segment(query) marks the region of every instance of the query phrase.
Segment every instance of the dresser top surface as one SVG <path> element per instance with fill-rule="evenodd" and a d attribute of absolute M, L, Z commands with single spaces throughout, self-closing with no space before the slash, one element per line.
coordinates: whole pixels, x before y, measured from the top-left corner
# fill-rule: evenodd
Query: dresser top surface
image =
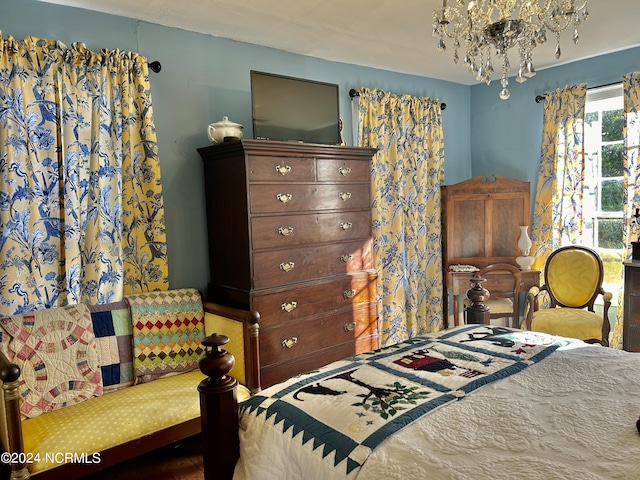
<path fill-rule="evenodd" d="M 373 148 L 347 146 L 341 145 L 331 145 L 263 140 L 243 139 L 229 141 L 222 143 L 207 146 L 197 149 L 201 156 L 219 155 L 224 156 L 239 151 L 256 154 L 273 154 L 277 155 L 288 154 L 296 155 L 335 156 L 351 155 L 362 156 L 370 159 L 372 155 L 376 153 L 377 149 Z"/>

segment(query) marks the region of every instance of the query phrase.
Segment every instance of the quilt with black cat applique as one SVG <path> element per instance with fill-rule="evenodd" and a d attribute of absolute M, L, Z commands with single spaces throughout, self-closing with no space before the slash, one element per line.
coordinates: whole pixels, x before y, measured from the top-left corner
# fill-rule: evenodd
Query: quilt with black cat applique
<path fill-rule="evenodd" d="M 354 478 L 372 450 L 388 436 L 433 410 L 463 398 L 482 386 L 515 373 L 543 359 L 559 347 L 575 341 L 541 333 L 484 325 L 470 325 L 415 338 L 394 346 L 356 356 L 298 376 L 255 395 L 240 406 L 244 416 L 256 416 L 281 429 L 282 434 L 297 441 L 332 468 L 340 469 L 345 478 Z"/>

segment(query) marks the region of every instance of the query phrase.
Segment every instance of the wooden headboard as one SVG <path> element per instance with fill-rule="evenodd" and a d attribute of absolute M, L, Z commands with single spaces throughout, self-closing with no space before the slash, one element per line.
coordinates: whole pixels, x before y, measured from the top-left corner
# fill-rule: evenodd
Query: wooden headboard
<path fill-rule="evenodd" d="M 507 263 L 516 264 L 515 258 L 521 255 L 517 243 L 520 233 L 519 226 L 530 225 L 530 183 L 493 174 L 494 180 L 485 179 L 480 176 L 452 185 L 442 187 L 443 264 L 445 271 L 451 264 L 469 264 L 481 267 L 493 263 Z"/>

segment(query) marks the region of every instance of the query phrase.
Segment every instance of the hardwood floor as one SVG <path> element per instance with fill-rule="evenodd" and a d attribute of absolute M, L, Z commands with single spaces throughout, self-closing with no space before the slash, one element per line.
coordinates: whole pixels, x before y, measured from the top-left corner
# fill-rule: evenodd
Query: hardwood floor
<path fill-rule="evenodd" d="M 171 446 L 165 447 L 82 478 L 86 480 L 145 480 L 149 479 L 168 480 L 204 480 L 204 475 L 200 434 Z"/>

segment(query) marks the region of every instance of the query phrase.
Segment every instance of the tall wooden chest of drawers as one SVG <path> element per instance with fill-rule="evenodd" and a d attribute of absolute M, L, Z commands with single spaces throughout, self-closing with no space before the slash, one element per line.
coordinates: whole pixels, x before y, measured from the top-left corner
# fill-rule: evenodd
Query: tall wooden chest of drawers
<path fill-rule="evenodd" d="M 198 149 L 204 163 L 210 270 L 210 281 L 207 294 L 208 299 L 217 303 L 258 311 L 261 317 L 259 342 L 261 385 L 266 387 L 298 373 L 314 369 L 332 361 L 379 347 L 378 313 L 376 299 L 377 272 L 373 271 L 370 199 L 370 162 L 375 149 L 255 140 L 238 140 Z"/>
<path fill-rule="evenodd" d="M 636 260 L 632 261 L 628 261 L 624 263 L 624 302 L 623 335 L 623 349 L 629 351 L 636 352 L 640 352 L 640 261 Z"/>

